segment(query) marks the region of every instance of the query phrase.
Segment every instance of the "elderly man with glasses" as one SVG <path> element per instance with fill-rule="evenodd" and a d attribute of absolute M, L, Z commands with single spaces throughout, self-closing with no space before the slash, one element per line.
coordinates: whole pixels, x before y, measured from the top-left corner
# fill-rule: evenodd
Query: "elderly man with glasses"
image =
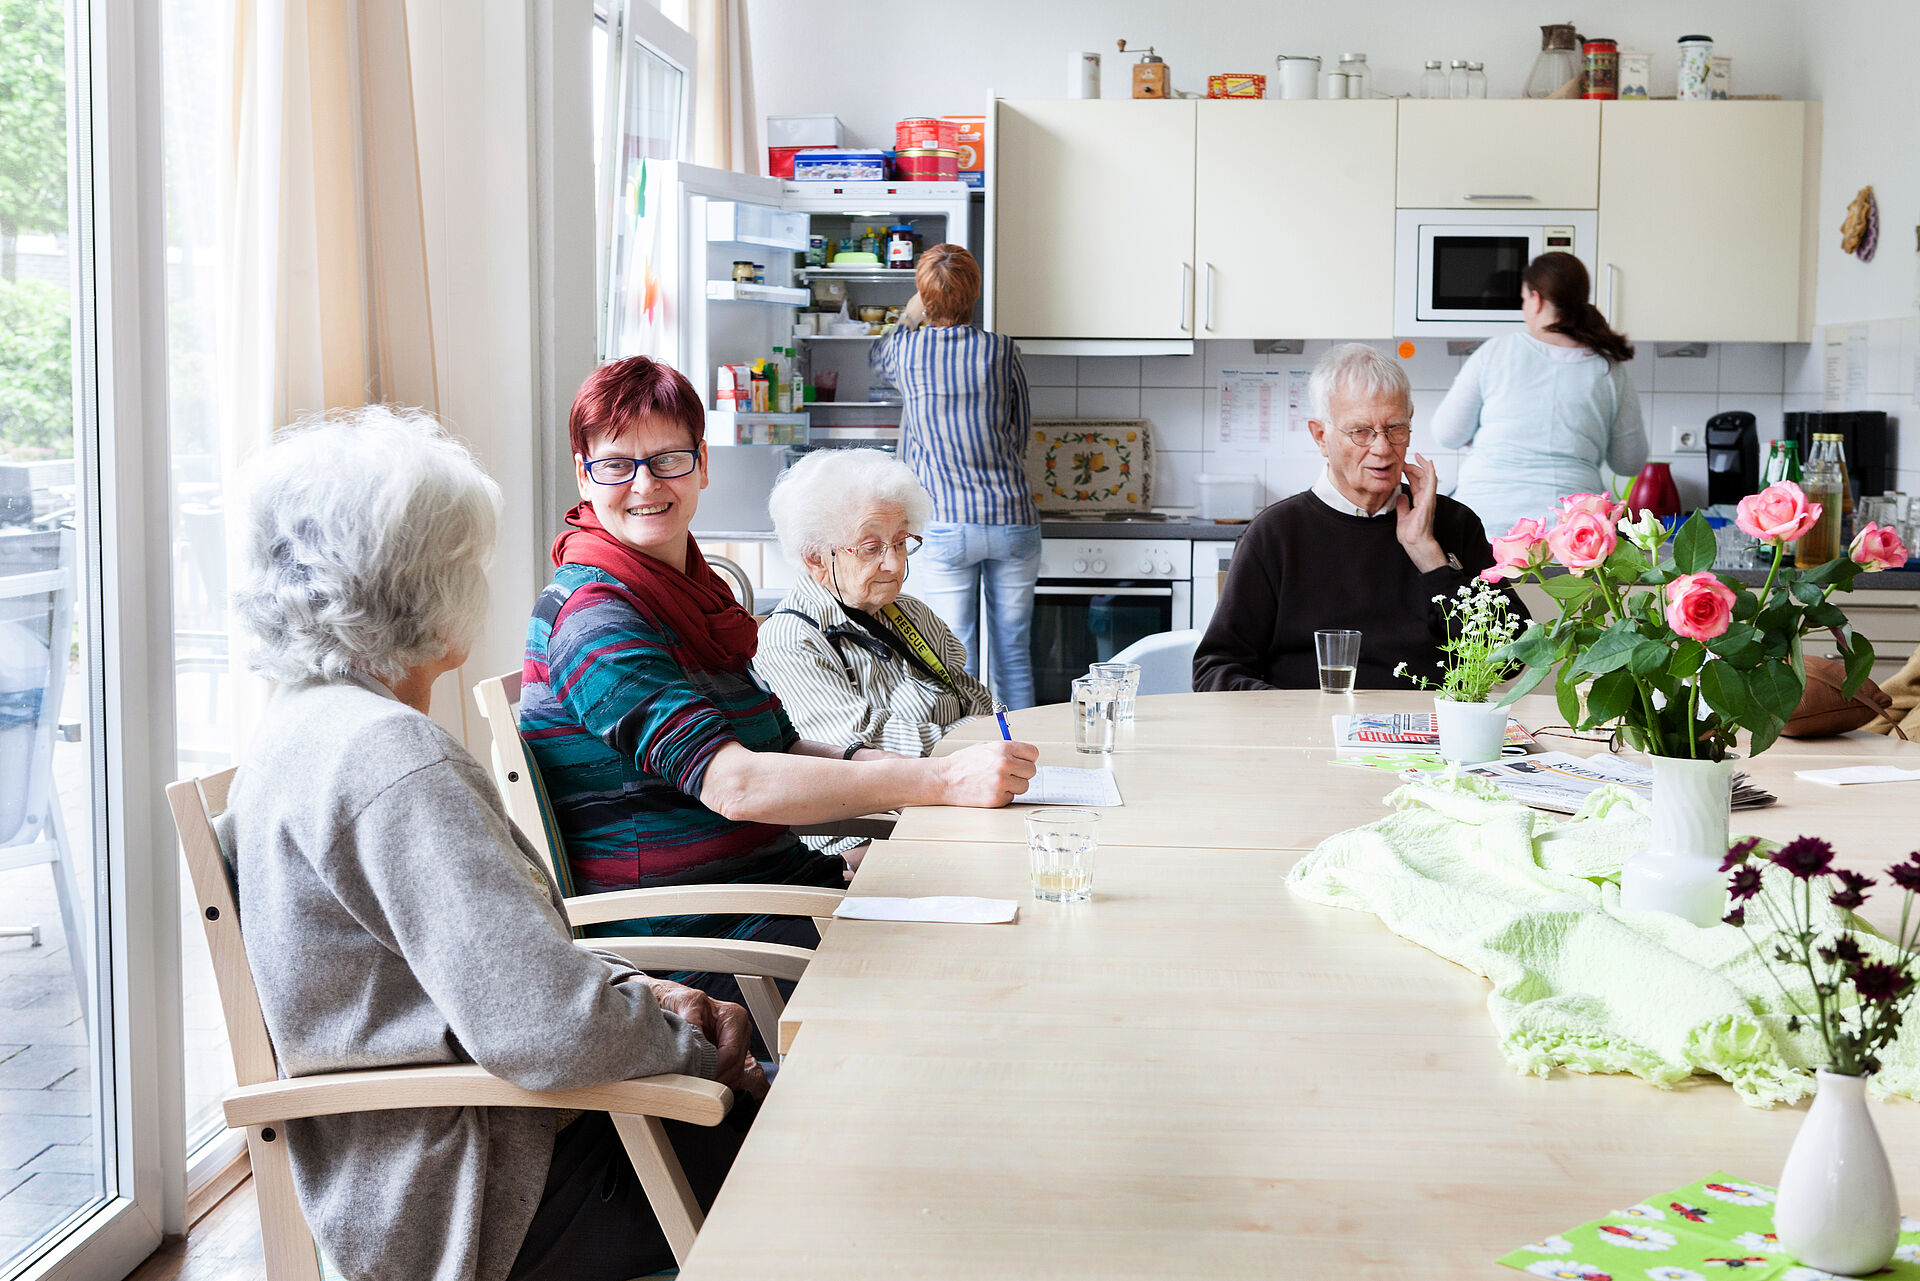
<path fill-rule="evenodd" d="M 785 553 L 805 574 L 762 628 L 754 669 L 780 698 L 800 735 L 813 741 L 845 745 L 849 755 L 863 747 L 912 756 L 926 756 L 956 722 L 995 710 L 992 695 L 966 670 L 967 648 L 926 604 L 902 593 L 912 553 L 919 548 L 932 508 L 931 498 L 908 467 L 878 449 L 825 450 L 809 455 L 783 475 L 768 500 L 774 527 Z"/>
<path fill-rule="evenodd" d="M 1311 432 L 1327 462 L 1312 488 L 1268 507 L 1255 520 L 1237 546 L 1216 612 L 1194 655 L 1194 686 L 1197 691 L 1318 687 L 1314 634 L 1318 629 L 1355 629 L 1363 634 L 1355 685 L 1360 688 L 1408 687 L 1394 669 L 1403 662 L 1412 673 L 1436 676 L 1446 629 L 1440 603 L 1494 562 L 1481 521 L 1466 506 L 1438 494 L 1435 468 L 1423 455 L 1407 462 L 1413 412 L 1409 380 L 1397 362 L 1364 343 L 1337 346 L 1319 361 L 1310 380 Z"/>

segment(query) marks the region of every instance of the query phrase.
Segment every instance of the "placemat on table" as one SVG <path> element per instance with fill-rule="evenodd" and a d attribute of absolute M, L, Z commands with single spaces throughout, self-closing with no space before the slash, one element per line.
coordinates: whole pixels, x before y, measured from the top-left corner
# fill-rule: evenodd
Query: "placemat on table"
<path fill-rule="evenodd" d="M 1721 1172 L 1525 1246 L 1497 1260 L 1501 1264 L 1532 1276 L 1573 1281 L 1711 1281 L 1736 1276 L 1742 1281 L 1850 1281 L 1834 1274 L 1798 1264 L 1772 1236 L 1775 1189 Z M 1920 1280 L 1920 1220 L 1903 1216 L 1895 1262 L 1875 1276 L 1904 1281 Z"/>

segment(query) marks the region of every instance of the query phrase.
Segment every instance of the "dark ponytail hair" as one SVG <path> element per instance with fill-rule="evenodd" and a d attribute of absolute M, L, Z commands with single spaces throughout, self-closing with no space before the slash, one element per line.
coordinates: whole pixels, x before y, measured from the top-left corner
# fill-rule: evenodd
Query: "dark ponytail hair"
<path fill-rule="evenodd" d="M 1566 252 L 1554 251 L 1536 257 L 1522 273 L 1521 282 L 1554 308 L 1558 318 L 1547 329 L 1568 337 L 1616 364 L 1632 360 L 1635 349 L 1623 335 L 1613 330 L 1599 310 L 1588 301 L 1590 282 L 1587 270 L 1578 258 Z"/>

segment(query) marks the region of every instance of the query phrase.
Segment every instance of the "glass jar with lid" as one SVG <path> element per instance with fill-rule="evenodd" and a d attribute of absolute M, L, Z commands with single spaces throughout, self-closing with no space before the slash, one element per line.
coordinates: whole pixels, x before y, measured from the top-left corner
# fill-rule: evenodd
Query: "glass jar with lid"
<path fill-rule="evenodd" d="M 1466 73 L 1467 97 L 1473 99 L 1485 99 L 1487 95 L 1487 83 L 1484 71 L 1484 64 L 1478 61 L 1468 61 L 1466 65 Z"/>
<path fill-rule="evenodd" d="M 1442 60 L 1427 60 L 1418 88 L 1418 97 L 1424 99 L 1444 99 L 1448 96 L 1447 89 L 1447 77 Z"/>
<path fill-rule="evenodd" d="M 1341 56 L 1338 70 L 1347 77 L 1347 98 L 1370 99 L 1370 72 L 1365 53 L 1348 53 Z"/>
<path fill-rule="evenodd" d="M 1465 60 L 1456 59 L 1449 61 L 1448 84 L 1448 97 L 1452 99 L 1465 99 L 1468 95 L 1466 64 Z"/>

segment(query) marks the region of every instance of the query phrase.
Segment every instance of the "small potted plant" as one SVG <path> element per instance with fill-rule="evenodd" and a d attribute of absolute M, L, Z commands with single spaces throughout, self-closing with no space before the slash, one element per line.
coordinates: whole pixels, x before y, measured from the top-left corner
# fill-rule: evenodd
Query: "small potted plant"
<path fill-rule="evenodd" d="M 1447 761 L 1473 765 L 1501 757 L 1508 717 L 1506 706 L 1491 702 L 1494 688 L 1516 670 L 1518 666 L 1495 657 L 1519 634 L 1520 621 L 1512 615 L 1507 594 L 1484 580 L 1459 588 L 1453 601 L 1439 595 L 1432 598 L 1445 617 L 1446 637 L 1441 644 L 1443 677 L 1438 682 L 1409 673 L 1404 662 L 1395 667 L 1395 675 L 1409 678 L 1417 688 L 1435 690 L 1435 714 L 1441 756 Z"/>
<path fill-rule="evenodd" d="M 1895 1042 L 1916 990 L 1912 948 L 1920 935 L 1920 915 L 1912 912 L 1914 891 L 1920 888 L 1920 851 L 1887 871 L 1904 895 L 1897 936 L 1887 941 L 1855 917 L 1875 878 L 1833 865 L 1834 849 L 1822 839 L 1802 837 L 1763 855 L 1755 838 L 1733 844 L 1723 863 L 1734 905 L 1725 920 L 1744 929 L 1757 955 L 1779 986 L 1792 1032 L 1809 1025 L 1818 1033 L 1825 1065 L 1817 1070 L 1818 1091 L 1781 1174 L 1774 1226 L 1780 1243 L 1805 1265 L 1850 1276 L 1874 1273 L 1891 1259 L 1898 1243 L 1900 1215 L 1892 1172 L 1866 1104 L 1865 1082 L 1880 1066 L 1878 1052 Z"/>

